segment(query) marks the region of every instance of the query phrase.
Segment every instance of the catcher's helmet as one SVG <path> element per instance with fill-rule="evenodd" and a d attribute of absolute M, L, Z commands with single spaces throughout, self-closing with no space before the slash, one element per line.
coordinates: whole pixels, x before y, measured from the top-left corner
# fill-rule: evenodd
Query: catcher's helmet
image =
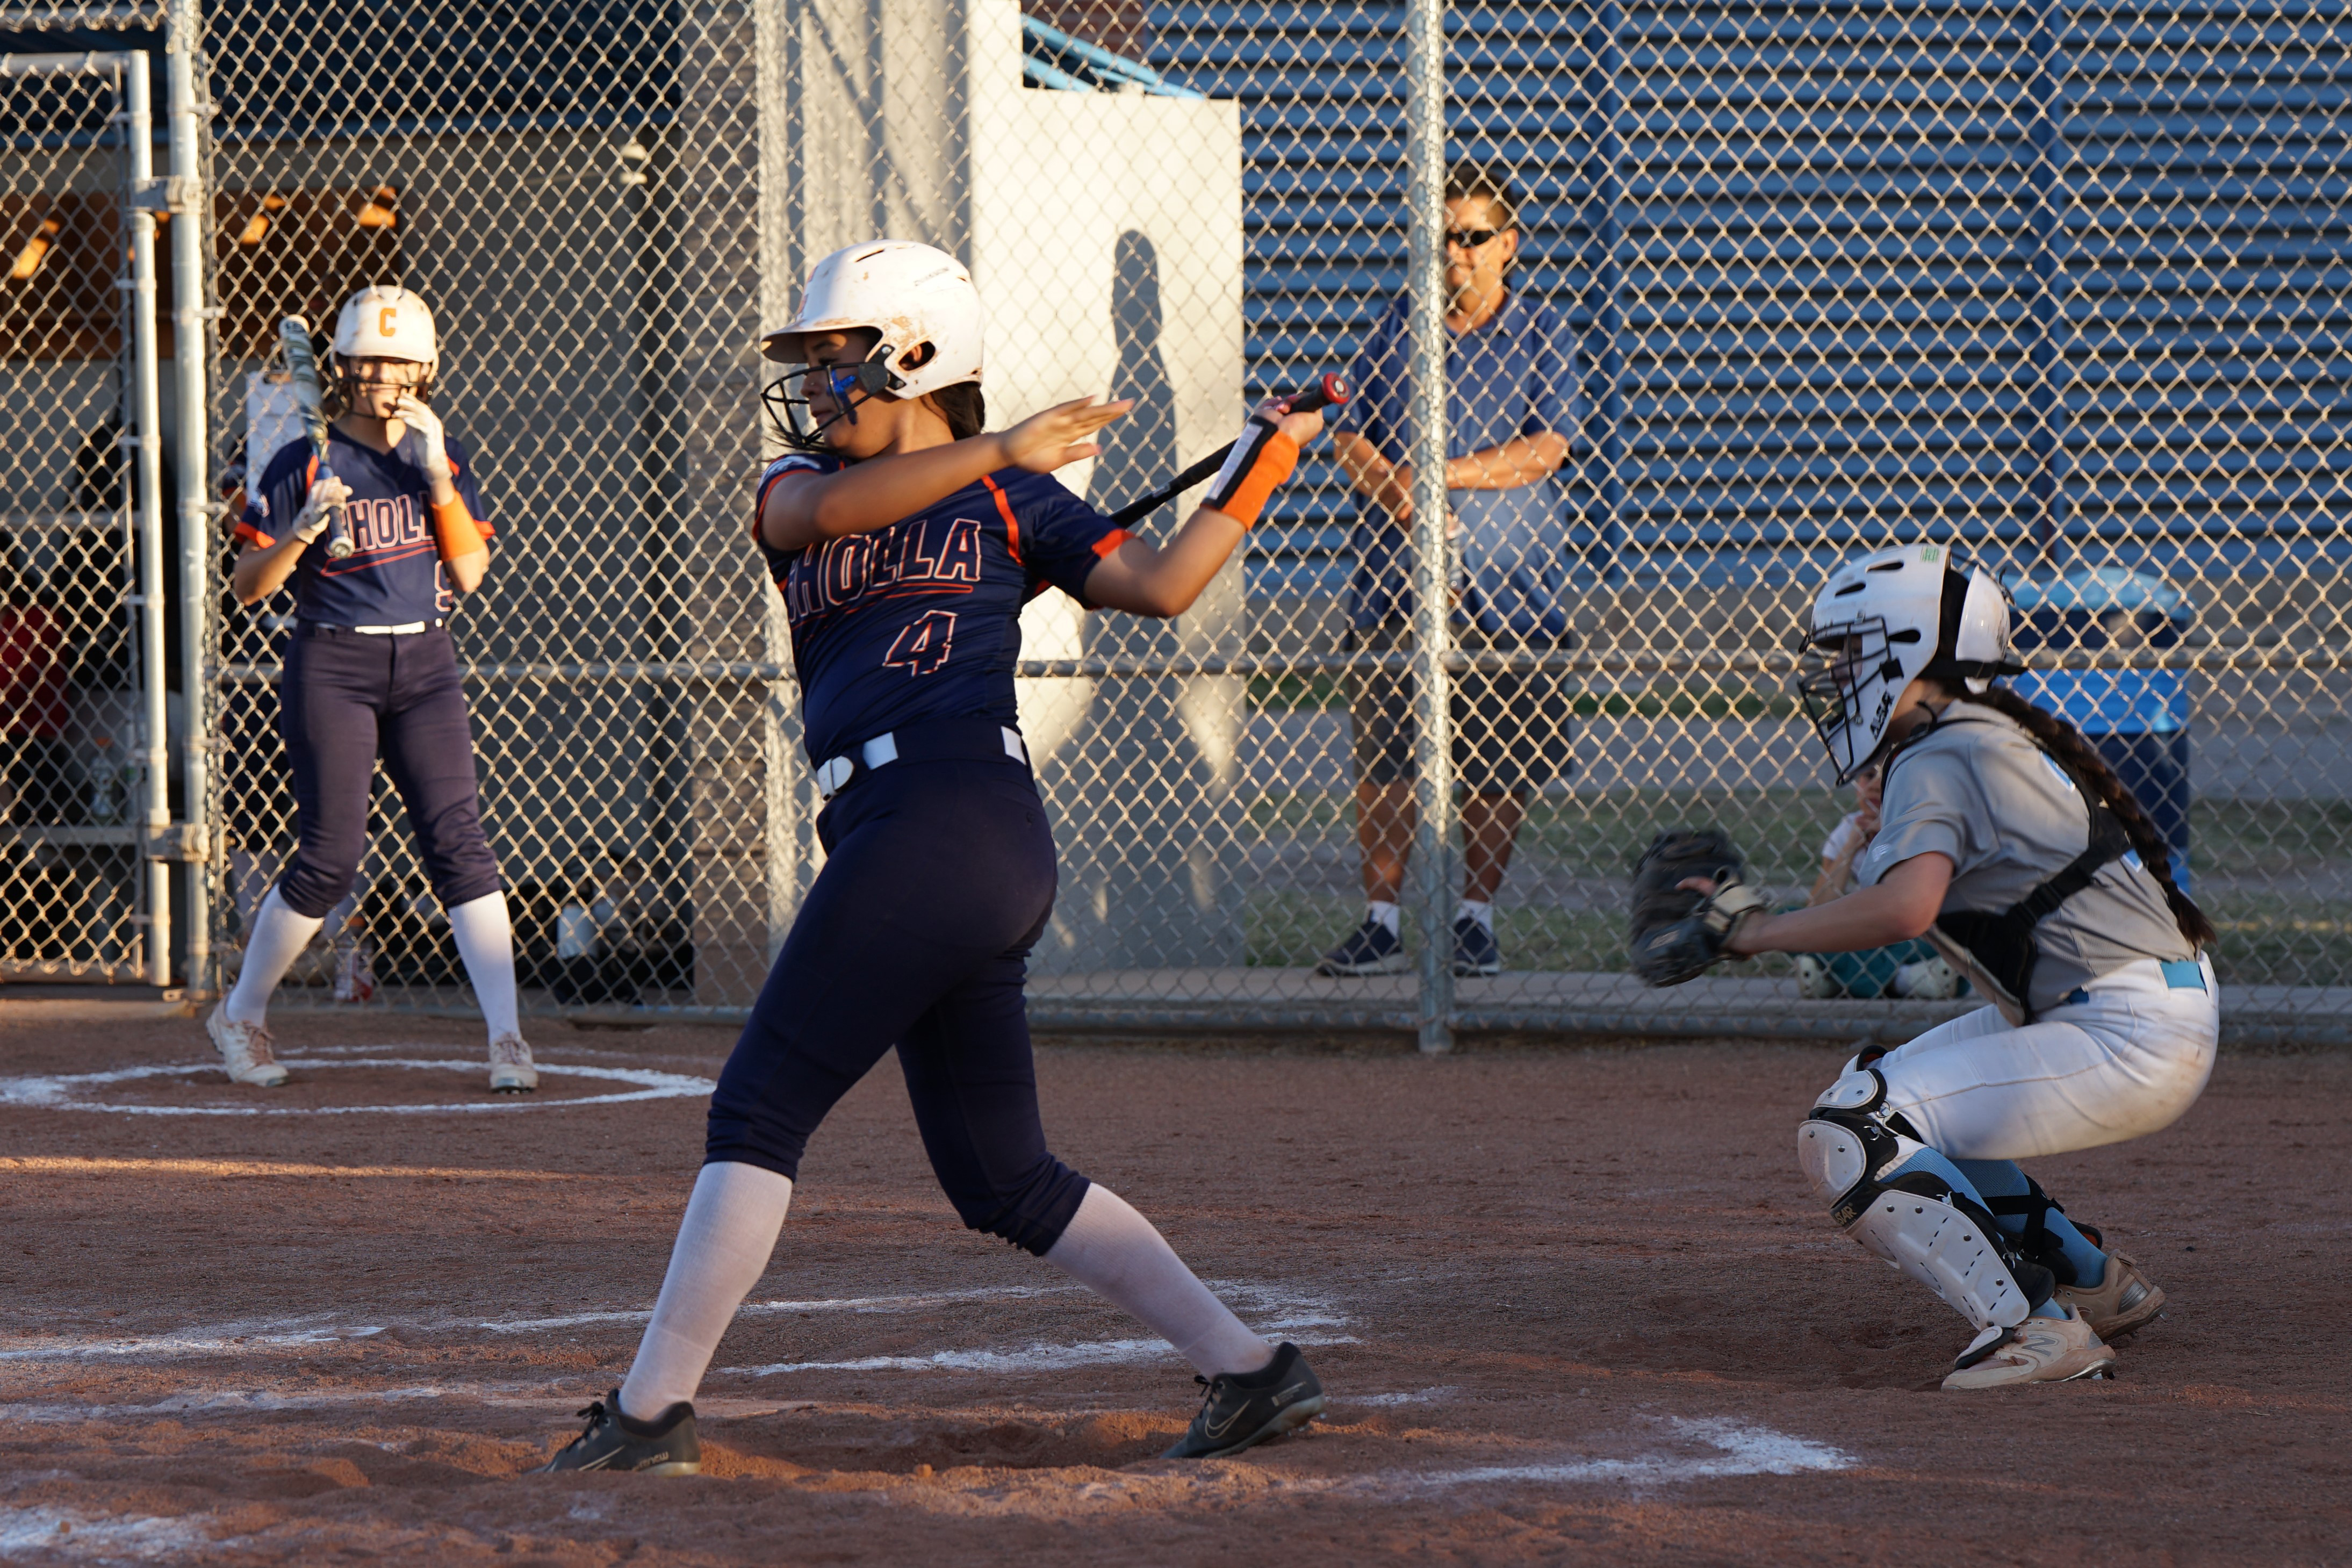
<path fill-rule="evenodd" d="M 437 335 L 431 311 L 420 296 L 408 289 L 391 284 L 375 284 L 359 289 L 344 303 L 338 316 L 331 347 L 343 380 L 350 383 L 352 361 L 362 358 L 381 358 L 423 363 L 427 369 L 416 390 L 420 397 L 428 395 L 437 368 L 438 350 Z"/>
<path fill-rule="evenodd" d="M 798 309 L 787 321 L 762 333 L 761 353 L 771 361 L 804 366 L 763 388 L 762 401 L 788 443 L 806 447 L 823 447 L 823 429 L 842 416 L 855 422 L 856 405 L 881 394 L 909 399 L 949 386 L 982 380 L 983 353 L 982 310 L 977 291 L 964 265 L 942 250 L 920 243 L 884 239 L 845 247 L 820 259 L 811 272 Z M 807 366 L 805 342 L 810 334 L 861 329 L 876 331 L 879 339 L 864 364 L 823 366 L 839 413 L 821 421 L 810 415 L 803 384 L 821 367 Z"/>
<path fill-rule="evenodd" d="M 1981 693 L 1995 677 L 2023 672 L 2011 643 L 2009 595 L 1990 571 L 1954 557 L 1948 547 L 1922 543 L 1881 550 L 1837 568 L 1816 599 L 1799 645 L 1801 664 L 1796 686 L 1843 784 L 1863 771 L 1883 750 L 1897 700 L 1912 680 L 1926 678 L 1952 682 Z"/>

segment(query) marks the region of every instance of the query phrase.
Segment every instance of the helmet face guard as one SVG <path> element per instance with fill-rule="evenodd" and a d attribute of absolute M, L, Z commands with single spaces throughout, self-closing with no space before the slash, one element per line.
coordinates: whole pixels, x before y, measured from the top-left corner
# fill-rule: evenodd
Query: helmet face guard
<path fill-rule="evenodd" d="M 1843 785 L 1863 773 L 1880 751 L 1895 703 L 1910 680 L 1895 642 L 1902 636 L 1917 642 L 1918 632 L 1893 633 L 1883 618 L 1870 617 L 1802 632 L 1798 639 L 1799 668 L 1795 688 Z"/>
<path fill-rule="evenodd" d="M 798 450 L 821 454 L 832 450 L 824 434 L 838 423 L 856 424 L 856 407 L 902 384 L 887 364 L 887 347 L 882 347 L 868 360 L 848 363 L 804 364 L 782 375 L 761 388 L 761 402 L 782 444 Z M 812 406 L 809 393 L 812 381 L 824 389 L 835 412 L 820 416 Z"/>
<path fill-rule="evenodd" d="M 358 388 L 383 384 L 364 381 L 356 373 L 353 361 L 335 353 L 331 358 L 336 382 L 344 410 L 355 409 Z M 428 403 L 435 389 L 437 364 L 423 364 L 424 374 L 405 390 L 419 401 Z"/>

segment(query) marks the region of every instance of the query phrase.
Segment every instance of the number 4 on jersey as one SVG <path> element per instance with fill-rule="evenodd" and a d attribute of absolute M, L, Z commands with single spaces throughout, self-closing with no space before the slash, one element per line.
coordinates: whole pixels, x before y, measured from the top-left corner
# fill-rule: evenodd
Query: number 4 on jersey
<path fill-rule="evenodd" d="M 904 668 L 913 676 L 926 676 L 940 668 L 950 656 L 956 613 L 936 609 L 924 615 L 903 628 L 883 660 L 885 668 Z"/>

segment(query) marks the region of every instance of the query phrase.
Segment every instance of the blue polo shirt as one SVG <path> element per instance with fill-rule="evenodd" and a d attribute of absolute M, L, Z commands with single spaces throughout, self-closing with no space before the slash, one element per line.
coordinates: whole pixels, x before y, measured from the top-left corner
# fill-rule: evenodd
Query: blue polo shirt
<path fill-rule="evenodd" d="M 1550 307 L 1511 294 L 1492 320 L 1465 334 L 1447 334 L 1447 453 L 1458 458 L 1523 437 L 1550 431 L 1574 439 L 1581 425 L 1573 344 Z M 1460 547 L 1465 587 L 1457 614 L 1491 633 L 1556 641 L 1569 631 L 1569 556 L 1560 489 L 1555 478 L 1507 490 L 1449 490 L 1448 500 L 1464 528 Z M 1400 300 L 1380 318 L 1353 366 L 1354 399 L 1338 411 L 1332 428 L 1360 434 L 1393 464 L 1406 461 L 1416 435 L 1407 411 L 1409 350 L 1405 302 Z M 1351 542 L 1359 562 L 1349 593 L 1351 621 L 1360 629 L 1410 617 L 1410 531 L 1397 528 L 1383 510 L 1360 496 L 1360 519 Z"/>

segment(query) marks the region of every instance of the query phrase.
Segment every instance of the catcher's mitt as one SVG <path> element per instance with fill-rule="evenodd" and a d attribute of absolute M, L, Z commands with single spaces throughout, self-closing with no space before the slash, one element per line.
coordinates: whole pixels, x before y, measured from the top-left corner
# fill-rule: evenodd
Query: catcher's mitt
<path fill-rule="evenodd" d="M 1676 985 L 1697 976 L 1725 954 L 1731 932 L 1742 920 L 1766 907 L 1762 894 L 1746 883 L 1746 868 L 1738 851 L 1720 831 L 1680 829 L 1659 832 L 1641 858 L 1634 871 L 1630 913 L 1630 949 L 1633 972 L 1650 986 Z M 1716 892 L 1709 896 L 1679 886 L 1693 877 L 1715 882 Z"/>

